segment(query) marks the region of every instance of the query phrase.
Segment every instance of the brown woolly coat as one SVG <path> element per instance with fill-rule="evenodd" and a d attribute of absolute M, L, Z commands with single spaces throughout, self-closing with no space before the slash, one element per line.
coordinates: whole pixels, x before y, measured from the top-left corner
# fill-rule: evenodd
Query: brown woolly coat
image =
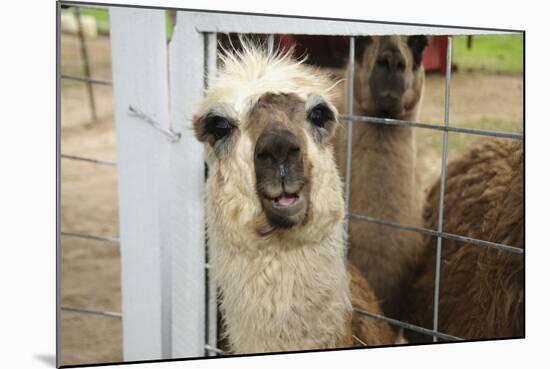
<path fill-rule="evenodd" d="M 443 239 L 442 248 L 439 311 L 439 331 L 467 339 L 519 337 L 524 335 L 524 255 Z M 524 246 L 523 148 L 520 141 L 490 139 L 473 148 L 457 160 L 448 165 L 444 207 L 444 232 L 520 247 Z M 436 237 L 426 237 L 425 242 L 427 246 L 416 280 L 408 292 L 405 315 L 406 321 L 428 328 L 433 328 L 434 281 L 435 269 Z M 429 192 L 424 213 L 425 227 L 437 230 L 440 180 Z M 413 342 L 430 341 L 430 337 L 407 332 L 407 338 Z"/>

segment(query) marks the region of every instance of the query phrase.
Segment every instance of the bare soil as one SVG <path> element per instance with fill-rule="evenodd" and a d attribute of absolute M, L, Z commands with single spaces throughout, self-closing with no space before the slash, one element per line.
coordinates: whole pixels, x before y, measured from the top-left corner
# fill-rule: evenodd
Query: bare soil
<path fill-rule="evenodd" d="M 121 312 L 120 268 L 120 256 L 117 244 L 63 236 L 61 242 L 62 306 Z M 117 175 L 115 167 L 61 159 L 61 229 L 65 231 L 118 237 Z M 522 76 L 463 73 L 459 71 L 453 74 L 452 83 L 450 120 L 456 126 L 522 132 Z M 66 81 L 62 85 L 61 153 L 116 161 L 116 138 L 114 126 L 112 89 L 108 86 L 94 86 L 100 120 L 92 122 L 84 83 Z M 62 316 L 62 365 L 122 361 L 122 319 L 63 311 Z M 442 132 L 418 129 L 419 169 L 424 187 L 439 176 Z M 444 116 L 444 78 L 439 75 L 428 75 L 421 117 L 422 122 L 442 124 Z M 99 37 L 89 41 L 93 78 L 110 80 L 110 50 L 108 38 Z M 78 40 L 74 37 L 62 36 L 62 73 L 82 75 L 82 64 L 78 50 Z M 481 138 L 460 134 L 450 134 L 449 155 L 451 160 L 462 150 Z"/>

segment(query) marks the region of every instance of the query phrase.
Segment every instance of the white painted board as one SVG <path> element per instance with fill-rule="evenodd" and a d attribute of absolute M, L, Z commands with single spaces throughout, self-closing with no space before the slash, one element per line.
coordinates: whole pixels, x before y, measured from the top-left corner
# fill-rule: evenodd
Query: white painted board
<path fill-rule="evenodd" d="M 166 175 L 165 167 L 167 146 L 172 145 L 164 135 L 151 125 L 129 114 L 129 105 L 134 105 L 163 126 L 167 126 L 169 121 L 168 100 L 166 38 L 164 11 L 113 7 L 110 12 L 113 81 L 117 138 L 118 190 L 120 233 L 123 330 L 123 360 L 146 360 L 166 358 L 169 354 L 169 347 L 165 345 L 170 326 L 166 312 L 170 310 L 170 301 L 165 298 L 166 276 L 170 271 L 165 264 L 162 256 L 165 251 L 162 238 L 164 215 L 162 192 Z"/>
<path fill-rule="evenodd" d="M 205 248 L 204 193 L 205 168 L 202 144 L 197 141 L 192 132 L 192 117 L 197 104 L 203 96 L 204 84 L 204 36 L 195 29 L 186 12 L 178 12 L 176 23 L 169 48 L 170 60 L 170 87 L 172 128 L 182 134 L 179 144 L 169 147 L 166 207 L 170 209 L 170 216 L 164 219 L 169 228 L 165 233 L 172 255 L 172 300 L 173 304 L 172 319 L 172 353 L 174 357 L 204 356 L 205 332 Z"/>
<path fill-rule="evenodd" d="M 309 19 L 294 17 L 269 16 L 197 12 L 189 11 L 188 15 L 192 17 L 198 31 L 203 32 L 226 32 L 272 34 L 296 34 L 319 35 L 346 35 L 351 36 L 397 34 L 404 35 L 413 34 L 436 35 L 464 35 L 487 34 L 509 34 L 509 31 L 484 30 L 453 27 L 435 26 L 406 25 L 360 21 L 327 20 Z"/>

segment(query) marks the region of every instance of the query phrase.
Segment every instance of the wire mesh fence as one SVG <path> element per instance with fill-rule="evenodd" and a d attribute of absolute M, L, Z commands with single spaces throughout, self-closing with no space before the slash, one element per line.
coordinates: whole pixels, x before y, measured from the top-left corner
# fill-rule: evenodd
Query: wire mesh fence
<path fill-rule="evenodd" d="M 457 127 L 450 125 L 449 116 L 450 89 L 452 70 L 452 37 L 448 37 L 445 83 L 444 120 L 442 125 L 437 125 L 411 121 L 354 115 L 353 101 L 355 73 L 355 37 L 349 36 L 349 45 L 348 84 L 346 113 L 339 116 L 340 120 L 347 122 L 347 139 L 344 186 L 346 215 L 345 220 L 346 233 L 349 229 L 349 222 L 353 220 L 436 237 L 437 241 L 433 317 L 433 324 L 431 328 L 419 326 L 354 307 L 354 312 L 370 318 L 382 320 L 394 326 L 433 337 L 433 341 L 460 341 L 465 339 L 439 331 L 439 301 L 442 240 L 447 239 L 517 254 L 523 254 L 525 250 L 517 245 L 507 245 L 445 232 L 444 225 L 444 207 L 448 138 L 450 132 L 491 137 L 498 137 L 519 140 L 524 140 L 523 133 Z M 437 229 L 430 229 L 392 222 L 385 219 L 378 219 L 367 214 L 351 214 L 350 209 L 350 179 L 352 175 L 351 159 L 353 154 L 352 147 L 353 125 L 366 123 L 384 125 L 407 126 L 423 129 L 441 131 L 443 139 L 441 154 L 439 206 Z M 218 317 L 216 288 L 208 272 L 210 265 L 206 259 L 203 267 L 207 270 L 205 283 L 206 289 L 206 330 L 204 346 L 205 355 L 210 356 L 230 354 L 217 347 L 218 333 Z M 217 33 L 203 32 L 205 46 L 205 80 L 216 71 L 217 60 Z M 155 120 L 136 106 L 128 106 L 128 114 L 134 115 L 158 129 L 173 142 L 178 142 L 179 133 L 161 128 Z M 121 319 L 123 313 L 68 306 L 62 306 L 61 310 L 65 312 L 87 314 Z M 103 241 L 118 245 L 120 241 L 118 237 L 80 233 L 64 229 L 60 234 L 65 237 L 76 237 L 90 240 Z M 117 162 L 61 153 L 62 159 L 86 162 L 91 164 L 117 167 Z M 89 74 L 82 76 L 61 75 L 60 78 L 85 83 L 112 86 L 112 81 L 92 78 Z M 274 35 L 268 35 L 268 48 L 274 48 Z"/>
<path fill-rule="evenodd" d="M 69 73 L 77 66 L 83 66 L 82 75 L 75 75 L 63 73 L 60 74 L 61 81 L 74 81 L 76 86 L 78 83 L 83 84 L 86 90 L 86 94 L 81 97 L 86 99 L 80 102 L 82 107 L 88 106 L 92 116 L 92 122 L 96 122 L 98 119 L 96 92 L 93 87 L 94 85 L 112 87 L 112 81 L 93 77 L 93 52 L 95 48 L 90 47 L 87 34 L 83 31 L 82 14 L 87 8 L 83 6 L 71 6 L 63 5 L 62 9 L 74 15 L 76 20 L 76 38 L 75 43 L 78 49 L 78 54 L 67 53 L 76 60 L 79 56 L 79 62 L 74 64 L 69 63 Z M 84 240 L 95 241 L 118 247 L 120 242 L 118 236 L 112 236 L 80 232 L 70 229 L 67 230 L 63 229 L 59 231 L 63 239 L 68 238 L 74 238 Z M 101 310 L 93 308 L 88 306 L 84 307 L 61 305 L 59 310 L 62 312 L 120 319 L 122 316 L 121 312 Z M 111 160 L 105 160 L 86 156 L 69 154 L 61 152 L 60 158 L 67 161 L 86 163 L 99 166 L 116 168 L 116 162 Z M 59 123 L 65 124 L 67 119 L 63 114 Z M 67 88 L 62 82 L 62 89 Z M 67 45 L 63 44 L 63 47 L 71 48 Z M 66 62 L 71 60 L 63 59 Z M 67 114 L 70 115 L 74 117 L 74 114 Z"/>
<path fill-rule="evenodd" d="M 382 219 L 378 219 L 365 215 L 347 213 L 348 219 L 356 220 L 437 237 L 436 262 L 435 273 L 433 319 L 433 326 L 431 330 L 404 322 L 354 308 L 357 313 L 386 321 L 395 326 L 432 336 L 435 343 L 439 340 L 464 340 L 464 338 L 452 336 L 438 331 L 439 315 L 439 304 L 442 239 L 449 239 L 484 247 L 488 247 L 508 252 L 523 254 L 523 248 L 513 245 L 506 245 L 444 232 L 444 206 L 447 160 L 448 132 L 457 132 L 467 134 L 523 140 L 523 135 L 513 132 L 504 132 L 454 127 L 450 126 L 449 118 L 450 88 L 452 68 L 452 37 L 449 36 L 446 57 L 445 92 L 444 109 L 444 122 L 443 126 L 415 122 L 366 116 L 353 116 L 353 83 L 348 83 L 350 87 L 347 92 L 348 115 L 340 115 L 340 119 L 347 120 L 348 124 L 345 186 L 346 190 L 346 209 L 349 209 L 349 188 L 350 184 L 352 152 L 351 146 L 352 128 L 354 122 L 407 126 L 442 131 L 443 137 L 440 177 L 440 186 L 437 230 L 426 229 L 392 222 Z M 354 81 L 354 74 L 355 70 L 354 63 L 354 38 L 350 37 L 349 48 L 349 81 Z"/>

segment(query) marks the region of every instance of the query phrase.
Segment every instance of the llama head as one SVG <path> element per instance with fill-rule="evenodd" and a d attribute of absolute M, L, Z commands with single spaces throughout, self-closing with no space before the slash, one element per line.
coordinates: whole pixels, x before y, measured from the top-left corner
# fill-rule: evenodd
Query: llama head
<path fill-rule="evenodd" d="M 404 36 L 391 35 L 393 36 L 377 36 L 358 38 L 356 42 L 356 56 L 358 64 L 356 71 L 356 99 L 366 114 L 379 117 L 398 119 L 413 119 L 420 101 L 423 92 L 424 72 L 422 65 L 422 54 L 428 43 L 427 37 L 422 35 Z"/>
<path fill-rule="evenodd" d="M 252 232 L 257 239 L 271 238 L 274 234 L 280 237 L 308 237 L 325 233 L 329 224 L 341 221 L 343 214 L 342 191 L 330 142 L 337 125 L 337 113 L 332 103 L 333 81 L 320 72 L 291 59 L 289 54 L 268 53 L 246 42 L 242 51 L 225 52 L 218 75 L 211 84 L 193 119 L 195 135 L 204 144 L 209 176 L 207 185 L 208 223 L 216 222 L 216 228 L 226 230 L 225 237 L 236 231 L 249 237 Z"/>

